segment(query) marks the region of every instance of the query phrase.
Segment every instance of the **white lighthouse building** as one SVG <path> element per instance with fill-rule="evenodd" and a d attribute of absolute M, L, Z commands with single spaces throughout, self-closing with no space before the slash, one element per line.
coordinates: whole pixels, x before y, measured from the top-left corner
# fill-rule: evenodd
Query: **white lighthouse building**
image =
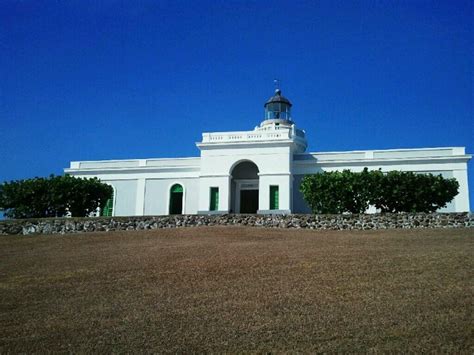
<path fill-rule="evenodd" d="M 145 215 L 249 213 L 271 214 L 311 213 L 299 190 L 300 181 L 306 174 L 347 169 L 361 172 L 365 167 L 385 171 L 395 170 L 439 174 L 447 178 L 456 178 L 459 183 L 459 194 L 441 212 L 462 212 L 469 211 L 467 163 L 472 156 L 465 153 L 465 147 L 325 152 L 306 153 L 307 144 L 305 132 L 297 127 L 291 116 L 291 102 L 278 91 L 265 103 L 265 116 L 260 125 L 249 131 L 203 133 L 201 141 L 196 144 L 200 151 L 200 157 L 182 158 L 164 158 L 96 161 L 73 161 L 64 172 L 79 177 L 96 177 L 114 187 L 114 196 L 105 210 L 107 214 L 116 216 Z"/>

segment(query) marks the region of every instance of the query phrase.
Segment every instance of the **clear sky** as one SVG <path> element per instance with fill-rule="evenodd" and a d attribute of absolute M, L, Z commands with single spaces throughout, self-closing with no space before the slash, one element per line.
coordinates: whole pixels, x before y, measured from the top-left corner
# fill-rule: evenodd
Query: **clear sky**
<path fill-rule="evenodd" d="M 58 174 L 74 160 L 199 156 L 195 143 L 200 140 L 202 131 L 252 130 L 263 118 L 263 103 L 274 93 L 273 78 L 280 78 L 283 93 L 293 102 L 293 116 L 299 128 L 306 129 L 310 151 L 325 151 L 452 146 L 466 146 L 468 153 L 474 153 L 473 82 L 474 24 L 474 1 L 439 1 L 274 1 L 75 1 L 1 0 L 0 6 L 0 181 Z M 470 162 L 471 210 L 474 204 L 474 168 Z"/>

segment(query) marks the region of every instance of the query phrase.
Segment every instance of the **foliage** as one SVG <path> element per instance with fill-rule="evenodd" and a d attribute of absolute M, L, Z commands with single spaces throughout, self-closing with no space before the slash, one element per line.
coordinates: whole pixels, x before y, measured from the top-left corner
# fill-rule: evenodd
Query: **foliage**
<path fill-rule="evenodd" d="M 372 176 L 366 168 L 362 173 L 353 173 L 348 170 L 329 172 L 324 172 L 313 175 L 305 176 L 302 181 L 300 189 L 305 199 L 308 203 L 314 213 L 320 213 L 324 214 L 331 213 L 341 213 L 345 212 L 362 213 L 368 208 L 370 192 L 369 188 L 371 184 L 369 180 Z"/>
<path fill-rule="evenodd" d="M 364 213 L 370 204 L 384 212 L 433 212 L 447 204 L 457 195 L 459 184 L 455 179 L 445 179 L 441 175 L 435 176 L 431 174 L 418 174 L 411 172 L 392 171 L 385 174 L 378 170 L 369 172 L 366 167 L 362 172 L 356 173 L 348 170 L 329 172 L 324 172 L 313 175 L 308 175 L 303 178 L 300 189 L 306 201 L 314 213 L 320 213 L 324 214 L 331 213 L 337 214 L 346 212 L 355 213 Z"/>
<path fill-rule="evenodd" d="M 443 178 L 441 175 L 423 174 L 416 174 L 412 172 L 390 171 L 384 175 L 379 171 L 374 173 L 377 177 L 377 182 L 371 202 L 374 205 L 383 212 L 434 212 L 438 209 L 446 206 L 458 193 L 459 184 L 454 178 L 450 179 Z"/>
<path fill-rule="evenodd" d="M 108 199 L 113 195 L 113 188 L 107 184 L 101 183 L 99 179 L 95 178 L 77 178 L 69 175 L 61 176 L 56 176 L 52 175 L 48 178 L 37 178 L 0 183 L 0 210 L 3 210 L 6 217 L 11 218 L 34 218 L 64 216 L 66 212 L 67 207 L 73 216 L 85 216 L 88 211 L 92 211 L 96 209 L 99 204 L 102 209 Z"/>

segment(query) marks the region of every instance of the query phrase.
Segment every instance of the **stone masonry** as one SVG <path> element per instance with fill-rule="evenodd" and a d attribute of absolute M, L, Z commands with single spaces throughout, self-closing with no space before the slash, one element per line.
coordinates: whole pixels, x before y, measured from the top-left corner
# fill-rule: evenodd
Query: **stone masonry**
<path fill-rule="evenodd" d="M 323 215 L 245 215 L 238 214 L 218 215 L 186 215 L 164 216 L 123 217 L 63 218 L 41 219 L 9 220 L 0 221 L 0 235 L 60 234 L 105 231 L 134 230 L 221 225 L 234 226 L 244 226 L 274 228 L 301 228 L 321 230 L 362 230 L 385 229 L 440 228 L 474 228 L 474 214 L 468 213 L 394 213 L 392 214 L 357 214 Z"/>

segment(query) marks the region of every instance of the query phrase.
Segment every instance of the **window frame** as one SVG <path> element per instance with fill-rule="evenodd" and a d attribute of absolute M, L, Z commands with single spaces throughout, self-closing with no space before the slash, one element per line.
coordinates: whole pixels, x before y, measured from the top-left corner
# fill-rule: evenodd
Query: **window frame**
<path fill-rule="evenodd" d="M 213 187 L 210 187 L 210 196 L 209 211 L 218 211 L 219 209 L 219 187 L 215 186 L 211 186 Z"/>
<path fill-rule="evenodd" d="M 270 197 L 269 202 L 269 209 L 272 210 L 278 210 L 279 208 L 279 185 L 270 185 L 269 188 Z"/>

